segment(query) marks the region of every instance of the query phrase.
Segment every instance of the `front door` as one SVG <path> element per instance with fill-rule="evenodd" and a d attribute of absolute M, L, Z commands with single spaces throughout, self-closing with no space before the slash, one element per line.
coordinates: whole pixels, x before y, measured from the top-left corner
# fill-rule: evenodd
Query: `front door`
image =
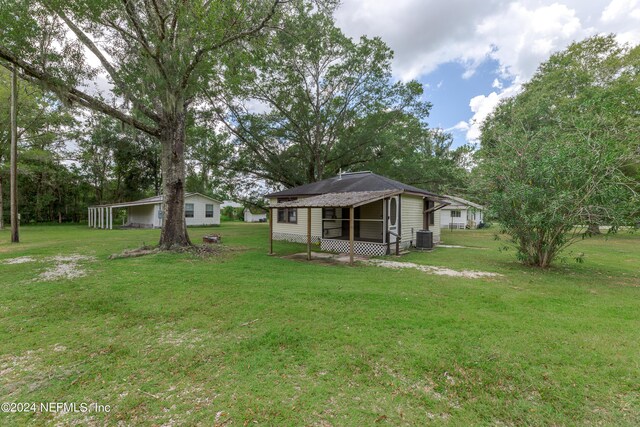
<path fill-rule="evenodd" d="M 389 243 L 395 243 L 397 239 L 396 235 L 399 234 L 399 203 L 398 196 L 394 196 L 389 199 L 388 204 L 388 220 L 387 228 L 389 232 Z"/>

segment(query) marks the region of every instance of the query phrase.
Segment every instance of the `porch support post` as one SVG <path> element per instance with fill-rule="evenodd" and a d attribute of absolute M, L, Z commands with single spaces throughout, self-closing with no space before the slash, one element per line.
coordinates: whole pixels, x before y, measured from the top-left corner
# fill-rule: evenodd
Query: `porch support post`
<path fill-rule="evenodd" d="M 91 208 L 88 208 L 88 212 L 87 210 L 88 216 L 88 226 L 90 229 L 91 225 Z"/>
<path fill-rule="evenodd" d="M 307 209 L 307 260 L 311 260 L 311 209 L 309 206 Z"/>
<path fill-rule="evenodd" d="M 269 255 L 274 255 L 273 248 L 273 208 L 270 207 L 269 210 Z"/>
<path fill-rule="evenodd" d="M 113 229 L 113 208 L 111 207 L 109 207 L 109 229 Z"/>
<path fill-rule="evenodd" d="M 350 208 L 349 236 L 349 240 L 350 260 L 350 264 L 353 265 L 354 259 L 354 208 L 352 205 Z"/>

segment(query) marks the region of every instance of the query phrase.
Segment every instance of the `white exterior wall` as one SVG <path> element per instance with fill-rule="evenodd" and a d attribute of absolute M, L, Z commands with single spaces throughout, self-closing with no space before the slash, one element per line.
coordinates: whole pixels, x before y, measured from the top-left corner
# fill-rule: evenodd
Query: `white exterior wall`
<path fill-rule="evenodd" d="M 469 208 L 467 211 L 467 220 L 469 224 L 473 224 L 473 228 L 477 228 L 478 224 L 482 222 L 484 222 L 483 213 L 481 210 L 473 208 Z"/>
<path fill-rule="evenodd" d="M 441 228 L 449 228 L 450 224 L 452 223 L 460 225 L 464 228 L 467 223 L 467 208 L 454 208 L 446 207 L 440 210 L 442 211 L 441 219 Z M 451 210 L 460 210 L 461 214 L 460 218 L 456 217 L 451 217 Z"/>
<path fill-rule="evenodd" d="M 261 220 L 265 221 L 267 218 L 267 214 L 265 213 L 259 214 L 255 214 L 251 213 L 249 209 L 245 209 L 244 212 L 244 221 L 247 222 L 260 222 L 260 219 Z"/>
<path fill-rule="evenodd" d="M 484 217 L 482 211 L 478 209 L 468 207 L 452 208 L 449 206 L 442 209 L 442 223 L 441 227 L 446 229 L 450 227 L 451 222 L 462 227 L 463 228 L 472 223 L 475 228 L 479 223 L 484 221 Z M 451 218 L 451 210 L 460 210 L 461 214 L 460 218 Z M 474 212 L 475 214 L 475 220 L 474 217 Z"/>
<path fill-rule="evenodd" d="M 220 203 L 196 194 L 197 195 L 192 195 L 185 198 L 185 203 L 194 203 L 194 216 L 191 218 L 185 218 L 187 226 L 216 225 L 220 225 Z M 213 217 L 207 218 L 206 215 L 206 204 L 213 204 Z"/>
<path fill-rule="evenodd" d="M 127 223 L 131 225 L 131 224 L 149 227 L 153 227 L 156 226 L 154 222 L 156 211 L 156 205 L 142 205 L 138 206 L 132 206 L 127 208 Z"/>
<path fill-rule="evenodd" d="M 277 209 L 273 209 L 273 236 L 274 240 L 284 240 L 302 243 L 306 243 L 307 233 L 307 208 L 297 208 L 297 224 L 287 223 L 278 223 Z M 322 208 L 311 208 L 311 236 L 314 243 L 318 242 L 322 235 Z M 270 205 L 277 204 L 277 198 L 273 198 L 269 200 Z"/>

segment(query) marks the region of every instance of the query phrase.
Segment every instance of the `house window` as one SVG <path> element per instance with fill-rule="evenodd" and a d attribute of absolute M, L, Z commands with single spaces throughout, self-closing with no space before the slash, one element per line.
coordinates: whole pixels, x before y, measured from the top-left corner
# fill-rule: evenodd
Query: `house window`
<path fill-rule="evenodd" d="M 213 218 L 214 216 L 214 205 L 212 204 L 206 204 L 205 207 L 206 208 L 205 213 L 205 217 L 208 218 Z"/>
<path fill-rule="evenodd" d="M 290 223 L 297 224 L 297 208 L 278 208 L 277 217 L 277 223 Z M 297 200 L 297 198 L 278 198 L 277 201 L 279 203 L 290 201 Z"/>
<path fill-rule="evenodd" d="M 186 203 L 185 206 L 185 218 L 193 218 L 194 216 L 194 204 L 192 203 Z"/>
<path fill-rule="evenodd" d="M 452 210 L 451 213 L 451 217 L 454 218 L 461 218 L 461 211 L 459 210 Z"/>

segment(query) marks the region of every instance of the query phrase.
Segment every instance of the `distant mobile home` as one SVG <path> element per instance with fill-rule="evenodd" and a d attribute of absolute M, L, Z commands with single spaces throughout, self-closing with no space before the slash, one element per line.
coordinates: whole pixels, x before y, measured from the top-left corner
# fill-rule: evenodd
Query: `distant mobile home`
<path fill-rule="evenodd" d="M 93 206 L 89 206 L 89 226 L 95 228 L 113 229 L 113 209 L 126 209 L 127 213 L 125 225 L 134 228 L 158 228 L 162 227 L 163 217 L 162 208 L 163 196 L 161 195 L 135 201 Z M 220 201 L 199 193 L 186 193 L 185 198 L 185 204 L 184 215 L 187 226 L 220 225 Z"/>
<path fill-rule="evenodd" d="M 263 209 L 257 208 L 245 208 L 243 214 L 244 212 L 244 222 L 266 222 L 267 218 L 267 211 Z"/>
<path fill-rule="evenodd" d="M 433 243 L 440 242 L 440 209 L 448 203 L 443 196 L 369 172 L 342 173 L 332 178 L 273 193 L 267 195 L 272 213 L 272 239 L 306 243 L 308 236 L 312 243 L 319 243 L 322 250 L 347 253 L 351 250 L 351 227 L 353 230 L 353 252 L 362 255 L 386 255 L 397 245 L 404 249 L 415 245 L 418 230 L 430 230 L 433 234 Z"/>
<path fill-rule="evenodd" d="M 472 229 L 477 228 L 479 224 L 484 222 L 484 208 L 483 206 L 459 197 L 447 195 L 444 196 L 452 203 L 442 209 L 441 220 L 441 228 L 458 229 L 463 229 L 467 228 Z"/>

